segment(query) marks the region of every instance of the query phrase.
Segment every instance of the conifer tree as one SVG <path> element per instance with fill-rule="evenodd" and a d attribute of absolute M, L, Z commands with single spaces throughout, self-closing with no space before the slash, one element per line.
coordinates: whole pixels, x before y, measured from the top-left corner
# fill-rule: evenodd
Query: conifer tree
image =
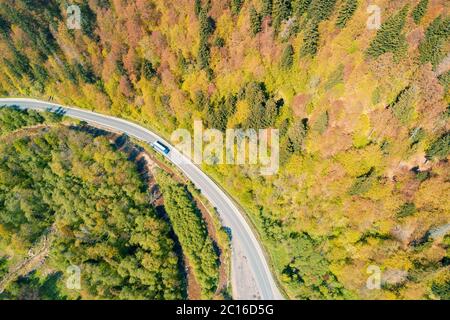
<path fill-rule="evenodd" d="M 279 30 L 280 27 L 283 21 L 289 18 L 291 10 L 290 1 L 288 0 L 274 0 L 273 3 L 272 9 L 272 13 L 273 23 L 275 30 Z"/>
<path fill-rule="evenodd" d="M 196 16 L 199 17 L 200 13 L 202 9 L 202 5 L 201 0 L 195 0 L 194 7 L 194 11 Z"/>
<path fill-rule="evenodd" d="M 312 0 L 295 0 L 292 5 L 292 10 L 294 15 L 298 17 L 301 17 L 307 10 L 310 5 Z"/>
<path fill-rule="evenodd" d="M 416 24 L 419 24 L 421 20 L 425 14 L 428 6 L 428 0 L 421 0 L 418 4 L 414 9 L 412 13 L 413 18 Z"/>
<path fill-rule="evenodd" d="M 250 15 L 251 31 L 253 35 L 255 35 L 261 31 L 261 18 L 260 16 L 254 7 L 252 6 L 250 10 Z"/>
<path fill-rule="evenodd" d="M 347 23 L 351 18 L 354 14 L 358 6 L 358 1 L 356 0 L 346 0 L 346 1 L 340 11 L 337 20 L 336 25 L 341 29 L 345 27 Z"/>
<path fill-rule="evenodd" d="M 401 52 L 406 49 L 407 45 L 405 36 L 403 33 L 403 29 L 406 21 L 406 17 L 408 10 L 408 6 L 405 6 L 401 11 L 393 15 L 386 20 L 378 31 L 375 38 L 370 45 L 367 51 L 367 54 L 372 57 L 375 58 L 385 53 L 390 52 L 397 54 Z"/>
<path fill-rule="evenodd" d="M 272 11 L 272 0 L 262 0 L 262 7 L 261 16 L 263 17 L 271 15 Z"/>
<path fill-rule="evenodd" d="M 419 59 L 422 64 L 429 62 L 435 67 L 440 63 L 445 56 L 445 44 L 450 36 L 450 18 L 441 16 L 438 16 L 429 26 L 426 31 L 425 35 L 425 39 L 420 43 L 419 48 L 419 52 L 420 54 Z"/>
<path fill-rule="evenodd" d="M 233 15 L 238 15 L 241 9 L 244 2 L 244 0 L 231 0 L 231 11 Z"/>
<path fill-rule="evenodd" d="M 301 50 L 301 56 L 305 56 L 309 55 L 313 56 L 317 53 L 320 37 L 319 31 L 317 23 L 312 23 L 306 31 L 304 37 L 304 41 L 303 46 Z"/>
<path fill-rule="evenodd" d="M 288 44 L 284 50 L 282 55 L 281 64 L 282 68 L 288 70 L 286 69 L 290 69 L 293 63 L 293 59 L 294 51 L 293 46 L 290 44 Z"/>

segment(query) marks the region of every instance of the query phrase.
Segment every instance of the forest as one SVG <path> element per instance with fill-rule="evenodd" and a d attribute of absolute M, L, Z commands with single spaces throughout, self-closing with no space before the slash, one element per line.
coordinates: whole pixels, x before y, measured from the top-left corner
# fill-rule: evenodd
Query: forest
<path fill-rule="evenodd" d="M 168 137 L 178 127 L 192 130 L 193 120 L 202 119 L 211 128 L 276 128 L 280 130 L 280 169 L 277 175 L 262 177 L 255 166 L 204 165 L 203 169 L 234 197 L 244 209 L 261 237 L 279 283 L 288 298 L 298 299 L 448 299 L 450 290 L 449 235 L 439 233 L 450 221 L 449 183 L 450 49 L 450 19 L 447 0 L 377 0 L 372 3 L 381 9 L 381 26 L 377 29 L 367 28 L 369 2 L 361 0 L 194 0 L 165 1 L 75 0 L 81 11 L 81 29 L 69 29 L 66 23 L 68 1 L 18 1 L 0 3 L 0 96 L 34 97 L 80 107 L 133 120 Z M 369 290 L 366 285 L 371 265 L 382 271 L 381 290 Z M 153 295 L 176 297 L 169 284 L 178 279 L 167 265 L 167 284 L 153 291 Z M 192 214 L 180 188 L 170 187 L 174 194 L 169 203 Z M 34 126 L 41 121 L 38 117 L 12 122 L 3 114 L 0 119 L 10 126 L 0 132 L 13 130 L 18 125 Z M 7 148 L 19 148 L 18 157 L 36 151 L 20 140 Z M 52 218 L 46 218 L 46 224 L 33 224 L 26 236 L 30 237 L 51 224 Z M 122 257 L 141 261 L 142 253 L 124 251 Z M 102 294 L 120 296 L 116 291 L 98 284 Z M 83 178 L 91 177 L 85 166 L 74 167 Z M 25 220 L 10 222 L 12 227 L 33 218 L 32 206 Z M 215 264 L 211 255 L 208 266 L 198 266 L 198 272 Z M 64 166 L 67 155 L 63 152 L 57 162 Z M 151 249 L 134 243 L 143 253 Z M 120 272 L 132 274 L 128 264 Z M 153 282 L 150 270 L 143 278 Z M 139 204 L 132 194 L 128 201 Z M 62 168 L 55 164 L 53 169 L 60 173 Z M 209 243 L 200 231 L 199 237 Z"/>
<path fill-rule="evenodd" d="M 0 299 L 180 299 L 186 297 L 185 281 L 171 234 L 172 226 L 155 209 L 150 200 L 150 195 L 134 163 L 128 160 L 127 155 L 116 149 L 107 138 L 86 133 L 62 123 L 49 114 L 8 108 L 0 108 L 0 275 Z M 195 215 L 195 208 L 183 192 L 172 199 L 168 189 L 164 194 L 169 207 L 170 199 L 182 206 L 196 218 L 189 230 L 194 236 L 197 231 L 204 242 L 192 242 L 200 239 L 185 239 L 185 233 L 174 224 L 175 232 L 182 242 L 183 248 L 202 243 L 201 256 L 195 257 L 194 268 L 199 264 L 198 279 L 205 282 L 205 293 L 214 294 L 218 279 L 218 262 L 202 219 Z M 71 290 L 66 285 L 73 267 L 79 268 L 81 277 L 80 290 Z M 13 274 L 15 264 L 25 271 L 6 283 L 8 273 Z M 184 187 L 173 185 L 180 193 Z M 196 251 L 188 251 L 190 257 Z"/>
<path fill-rule="evenodd" d="M 192 196 L 189 192 L 186 187 L 178 183 L 161 170 L 157 176 L 158 183 L 164 196 L 164 207 L 179 241 L 183 251 L 190 261 L 201 287 L 203 298 L 212 298 L 217 289 L 217 285 L 219 276 L 218 271 L 218 255 L 217 250 L 208 234 L 207 227 L 194 203 Z"/>

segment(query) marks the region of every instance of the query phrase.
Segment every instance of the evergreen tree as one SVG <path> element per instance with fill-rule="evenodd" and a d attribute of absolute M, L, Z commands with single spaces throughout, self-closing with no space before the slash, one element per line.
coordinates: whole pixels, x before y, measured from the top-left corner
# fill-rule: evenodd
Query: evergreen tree
<path fill-rule="evenodd" d="M 146 188 L 135 164 L 129 161 L 126 154 L 118 151 L 105 136 L 95 137 L 69 126 L 53 126 L 45 130 L 39 130 L 28 135 L 24 129 L 21 136 L 8 135 L 0 144 L 0 227 L 2 231 L 0 246 L 14 253 L 15 241 L 21 244 L 22 252 L 40 248 L 42 242 L 46 242 L 52 257 L 44 262 L 48 270 L 65 271 L 68 265 L 77 264 L 86 272 L 83 276 L 84 292 L 77 292 L 78 298 L 119 299 L 182 299 L 183 286 L 169 226 L 156 212 L 147 194 L 143 192 Z M 46 117 L 35 111 L 25 111 L 3 107 L 0 111 L 0 131 L 12 130 L 42 122 Z M 28 280 L 36 280 L 40 298 L 55 298 L 48 282 L 26 276 Z M 16 296 L 15 288 L 18 283 L 13 281 L 6 289 L 8 295 Z M 17 260 L 21 259 L 21 252 L 17 251 Z M 214 270 L 207 269 L 212 275 Z"/>
<path fill-rule="evenodd" d="M 426 151 L 426 155 L 427 159 L 435 159 L 442 160 L 447 158 L 450 153 L 450 132 L 447 132 L 441 136 L 431 144 L 429 148 Z"/>
<path fill-rule="evenodd" d="M 328 126 L 329 118 L 328 112 L 323 112 L 317 119 L 315 123 L 313 128 L 318 132 L 321 134 L 323 134 L 326 130 Z"/>
<path fill-rule="evenodd" d="M 214 22 L 211 17 L 208 16 L 206 9 L 201 9 L 199 16 L 199 24 L 200 24 L 199 28 L 200 42 L 197 60 L 200 68 L 203 69 L 209 70 L 210 50 L 208 40 L 209 36 L 213 33 L 215 27 Z"/>
<path fill-rule="evenodd" d="M 231 11 L 233 15 L 237 16 L 239 13 L 241 9 L 244 2 L 244 0 L 231 0 L 230 7 L 231 5 Z"/>
<path fill-rule="evenodd" d="M 261 31 L 261 18 L 260 16 L 254 7 L 252 6 L 250 10 L 250 17 L 251 31 L 253 35 L 255 35 Z"/>
<path fill-rule="evenodd" d="M 156 75 L 156 71 L 153 67 L 152 63 L 146 59 L 144 59 L 142 65 L 142 74 L 143 74 L 145 79 L 149 80 Z"/>
<path fill-rule="evenodd" d="M 407 47 L 406 39 L 403 30 L 406 21 L 406 17 L 408 10 L 408 6 L 405 6 L 402 10 L 388 18 L 378 31 L 375 38 L 371 43 L 367 50 L 367 54 L 372 57 L 375 58 L 385 53 L 390 52 L 398 54 L 405 50 Z"/>
<path fill-rule="evenodd" d="M 301 56 L 306 56 L 308 55 L 313 56 L 317 54 L 320 37 L 319 31 L 317 23 L 312 23 L 306 31 L 304 37 L 304 42 L 301 51 Z"/>
<path fill-rule="evenodd" d="M 214 27 L 214 22 L 211 17 L 209 17 L 207 12 L 204 8 L 200 11 L 199 18 L 199 28 L 200 38 L 207 39 L 214 31 L 215 25 Z"/>
<path fill-rule="evenodd" d="M 202 9 L 202 4 L 201 0 L 195 0 L 194 7 L 194 11 L 196 16 L 199 17 L 200 13 Z"/>
<path fill-rule="evenodd" d="M 177 58 L 178 56 L 178 66 L 181 72 L 184 73 L 188 71 L 188 63 L 181 50 L 179 50 L 178 53 Z"/>
<path fill-rule="evenodd" d="M 450 18 L 441 16 L 438 16 L 429 26 L 426 31 L 425 35 L 425 39 L 420 43 L 419 47 L 419 51 L 420 55 L 419 58 L 421 63 L 424 64 L 428 62 L 432 63 L 433 67 L 436 67 L 442 60 L 446 54 L 444 49 L 446 43 L 450 36 Z"/>
<path fill-rule="evenodd" d="M 293 125 L 289 130 L 288 135 L 288 142 L 287 149 L 289 153 L 301 153 L 303 147 L 303 143 L 307 135 L 308 131 L 308 121 L 307 119 L 303 119 L 299 121 L 296 121 Z"/>
<path fill-rule="evenodd" d="M 343 6 L 339 12 L 339 13 L 336 24 L 341 29 L 345 27 L 347 23 L 351 18 L 354 14 L 358 6 L 358 1 L 356 0 L 346 0 L 346 1 Z"/>
<path fill-rule="evenodd" d="M 193 202 L 192 196 L 184 186 L 179 184 L 164 172 L 160 172 L 157 176 L 158 182 L 164 195 L 164 206 L 184 253 L 188 258 L 193 267 L 193 272 L 201 287 L 202 297 L 207 298 L 211 298 L 214 294 L 217 287 L 219 275 L 218 262 L 218 256 L 214 248 L 213 243 L 208 234 L 205 222 L 198 211 Z"/>
<path fill-rule="evenodd" d="M 273 24 L 275 29 L 275 30 L 279 30 L 280 27 L 283 21 L 289 18 L 291 10 L 290 1 L 291 0 L 273 0 L 272 13 Z"/>
<path fill-rule="evenodd" d="M 412 13 L 412 16 L 416 24 L 419 24 L 421 20 L 425 14 L 427 10 L 429 0 L 421 0 L 418 4 L 414 9 Z"/>
<path fill-rule="evenodd" d="M 333 12 L 335 5 L 337 0 L 315 0 L 310 2 L 310 4 L 307 11 L 308 13 L 309 18 L 313 20 L 313 22 L 319 23 L 320 22 L 329 18 Z"/>
<path fill-rule="evenodd" d="M 262 0 L 262 7 L 261 16 L 263 17 L 270 16 L 272 13 L 272 0 Z"/>
<path fill-rule="evenodd" d="M 204 107 L 209 105 L 209 98 L 205 95 L 203 91 L 199 90 L 195 92 L 195 101 L 194 99 L 195 106 L 198 111 L 201 111 L 205 109 L 206 108 Z"/>
<path fill-rule="evenodd" d="M 295 0 L 292 5 L 292 10 L 294 15 L 298 17 L 300 17 L 305 13 L 306 13 L 310 5 L 312 0 Z"/>
<path fill-rule="evenodd" d="M 281 64 L 282 68 L 288 70 L 286 69 L 290 69 L 293 63 L 293 59 L 294 51 L 293 46 L 290 44 L 288 44 L 285 48 L 282 55 Z"/>
<path fill-rule="evenodd" d="M 200 69 L 205 69 L 209 68 L 210 53 L 210 49 L 208 43 L 206 39 L 200 38 L 200 43 L 198 55 L 197 59 Z"/>

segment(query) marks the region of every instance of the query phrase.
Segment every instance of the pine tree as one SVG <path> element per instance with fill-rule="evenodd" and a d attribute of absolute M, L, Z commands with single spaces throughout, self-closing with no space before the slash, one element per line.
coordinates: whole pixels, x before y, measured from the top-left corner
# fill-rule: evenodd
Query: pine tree
<path fill-rule="evenodd" d="M 202 9 L 202 5 L 201 0 L 195 0 L 194 7 L 194 11 L 196 16 L 199 17 L 200 13 Z"/>
<path fill-rule="evenodd" d="M 146 59 L 145 58 L 142 64 L 142 69 L 143 67 L 142 74 L 143 74 L 145 79 L 149 80 L 154 76 L 156 75 L 156 71 L 153 67 L 152 63 Z"/>
<path fill-rule="evenodd" d="M 286 69 L 290 69 L 293 63 L 293 59 L 294 51 L 293 46 L 290 44 L 288 44 L 284 50 L 282 55 L 281 64 L 282 68 L 288 70 Z"/>
<path fill-rule="evenodd" d="M 413 18 L 416 24 L 419 24 L 421 20 L 425 14 L 427 10 L 429 0 L 421 0 L 417 6 L 414 9 L 412 13 Z"/>
<path fill-rule="evenodd" d="M 310 5 L 312 0 L 295 0 L 292 5 L 292 10 L 294 15 L 298 17 L 301 17 L 307 10 Z"/>
<path fill-rule="evenodd" d="M 305 33 L 304 38 L 304 42 L 303 46 L 301 50 L 301 56 L 305 56 L 309 55 L 313 56 L 317 53 L 320 37 L 320 35 L 317 23 L 312 23 Z"/>
<path fill-rule="evenodd" d="M 214 22 L 211 17 L 209 17 L 206 9 L 201 9 L 199 16 L 199 25 L 200 23 L 199 30 L 200 42 L 198 55 L 197 57 L 198 63 L 201 69 L 209 69 L 210 51 L 208 40 L 209 36 L 213 33 L 214 29 Z M 210 75 L 213 73 L 209 72 L 207 73 Z"/>
<path fill-rule="evenodd" d="M 385 53 L 390 52 L 398 54 L 407 48 L 407 45 L 405 36 L 402 32 L 406 21 L 406 17 L 408 10 L 408 4 L 398 13 L 393 15 L 386 20 L 378 31 L 375 38 L 371 43 L 367 51 L 368 55 L 374 58 L 376 58 Z"/>
<path fill-rule="evenodd" d="M 234 16 L 238 15 L 242 7 L 244 0 L 231 0 L 231 5 L 230 3 L 231 8 L 231 11 Z"/>
<path fill-rule="evenodd" d="M 358 1 L 356 0 L 346 0 L 345 4 L 344 4 L 339 13 L 336 24 L 340 29 L 344 28 L 355 12 L 358 6 Z"/>
<path fill-rule="evenodd" d="M 273 1 L 272 14 L 274 29 L 278 31 L 283 21 L 289 18 L 291 11 L 290 0 L 275 0 Z"/>
<path fill-rule="evenodd" d="M 315 1 L 311 1 L 311 3 L 307 10 L 309 18 L 313 20 L 314 22 L 318 23 L 329 18 L 333 12 L 335 5 L 337 0 L 313 0 Z"/>
<path fill-rule="evenodd" d="M 203 9 L 202 9 L 199 15 L 199 24 L 200 24 L 199 28 L 200 38 L 207 38 L 213 33 L 214 29 L 214 22 L 210 16 L 209 18 L 207 11 Z"/>
<path fill-rule="evenodd" d="M 251 31 L 253 35 L 255 35 L 261 31 L 261 18 L 260 16 L 254 7 L 252 6 L 250 10 L 250 17 Z"/>
<path fill-rule="evenodd" d="M 272 13 L 272 0 L 262 0 L 262 7 L 261 16 L 263 17 L 270 16 Z"/>
<path fill-rule="evenodd" d="M 328 112 L 326 111 L 325 111 L 318 117 L 314 125 L 314 130 L 318 131 L 321 134 L 323 134 L 326 130 L 328 126 L 329 118 Z"/>
<path fill-rule="evenodd" d="M 419 46 L 419 50 L 420 54 L 419 59 L 422 64 L 429 62 L 435 67 L 440 63 L 445 56 L 445 44 L 450 36 L 450 18 L 446 17 L 438 16 L 429 26 L 426 31 L 425 35 L 425 39 L 421 42 Z"/>
<path fill-rule="evenodd" d="M 210 53 L 210 49 L 208 44 L 207 39 L 202 38 L 200 39 L 200 43 L 199 50 L 197 60 L 200 68 L 203 69 L 207 69 L 209 66 Z"/>
<path fill-rule="evenodd" d="M 441 136 L 430 145 L 430 146 L 426 151 L 426 155 L 427 159 L 432 159 L 436 158 L 439 159 L 443 159 L 447 158 L 450 152 L 450 132 L 447 132 Z"/>

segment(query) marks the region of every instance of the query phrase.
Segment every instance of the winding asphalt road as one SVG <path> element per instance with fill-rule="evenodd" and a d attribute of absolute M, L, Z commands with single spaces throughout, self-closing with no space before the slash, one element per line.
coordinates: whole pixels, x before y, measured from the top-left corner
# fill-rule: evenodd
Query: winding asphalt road
<path fill-rule="evenodd" d="M 107 128 L 127 134 L 150 144 L 158 140 L 169 146 L 171 150 L 167 157 L 174 164 L 187 176 L 218 211 L 224 226 L 231 229 L 232 239 L 232 276 L 233 298 L 238 299 L 254 299 L 273 300 L 284 299 L 277 287 L 261 247 L 252 230 L 236 206 L 226 194 L 198 167 L 166 141 L 156 134 L 132 122 L 117 118 L 72 107 L 68 107 L 53 103 L 25 98 L 0 98 L 0 106 L 16 106 L 27 109 L 55 111 L 59 110 L 64 112 L 66 116 L 85 121 L 91 124 Z"/>

